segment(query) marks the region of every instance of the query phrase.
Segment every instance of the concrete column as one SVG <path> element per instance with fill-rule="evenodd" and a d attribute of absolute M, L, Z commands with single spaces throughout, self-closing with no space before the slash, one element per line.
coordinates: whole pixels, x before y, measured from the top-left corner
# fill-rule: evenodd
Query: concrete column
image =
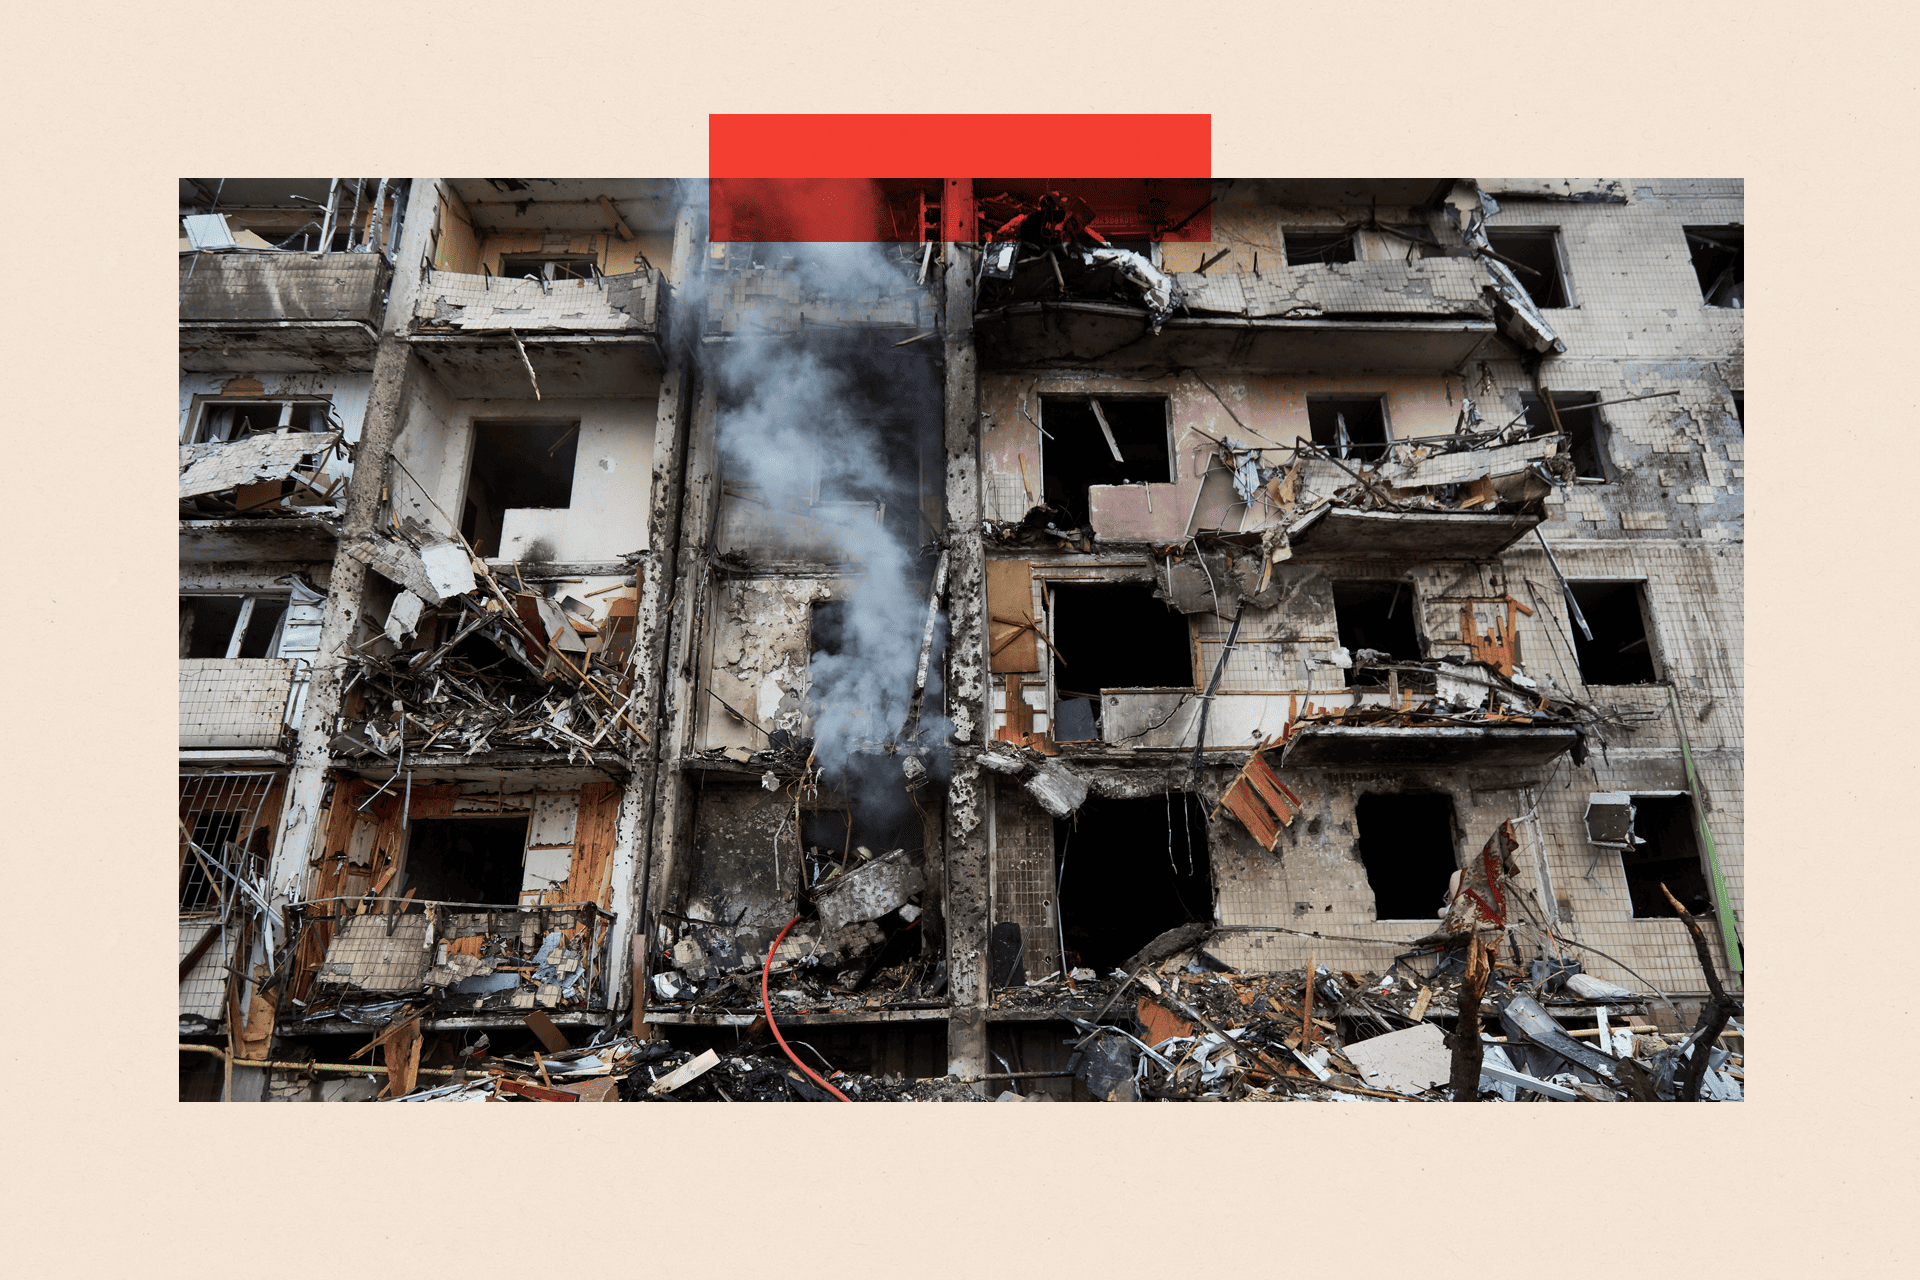
<path fill-rule="evenodd" d="M 941 896 L 945 925 L 951 1010 L 948 1035 L 949 1071 L 976 1076 L 989 1070 L 985 1015 L 990 993 L 987 977 L 988 863 L 984 806 L 992 799 L 974 757 L 992 729 L 986 672 L 984 579 L 978 441 L 978 380 L 972 326 L 977 248 L 956 241 L 945 246 L 943 343 L 945 362 L 944 393 L 950 634 L 947 681 L 956 729 L 955 764 L 948 792 L 944 884 Z M 965 199 L 970 210 L 970 195 L 948 183 L 947 202 Z"/>

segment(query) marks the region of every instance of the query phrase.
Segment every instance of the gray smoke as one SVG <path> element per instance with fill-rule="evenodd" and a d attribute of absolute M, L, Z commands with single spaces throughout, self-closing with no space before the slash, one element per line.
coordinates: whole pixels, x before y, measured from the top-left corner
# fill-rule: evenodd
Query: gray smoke
<path fill-rule="evenodd" d="M 919 512 L 921 447 L 940 432 L 939 371 L 928 357 L 880 343 L 736 339 L 709 355 L 722 399 L 719 439 L 728 486 L 751 484 L 775 520 L 815 537 L 827 525 L 843 560 L 858 565 L 845 603 L 838 652 L 814 654 L 809 665 L 809 700 L 816 757 L 830 783 L 855 797 L 870 820 L 903 809 L 906 803 L 899 757 L 877 752 L 898 741 L 910 706 L 927 609 L 931 559 L 920 554 L 932 536 Z M 760 259 L 800 283 L 805 308 L 856 308 L 915 288 L 913 254 L 871 244 L 766 245 Z M 950 725 L 940 713 L 945 620 L 941 618 L 916 740 L 934 752 L 926 762 L 937 778 L 945 776 Z"/>

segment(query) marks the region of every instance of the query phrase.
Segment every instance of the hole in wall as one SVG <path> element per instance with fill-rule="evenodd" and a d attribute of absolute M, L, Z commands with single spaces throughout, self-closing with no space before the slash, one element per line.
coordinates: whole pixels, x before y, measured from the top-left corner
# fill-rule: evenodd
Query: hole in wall
<path fill-rule="evenodd" d="M 1073 525 L 1084 526 L 1090 523 L 1088 486 L 1151 482 L 1164 483 L 1172 480 L 1167 398 L 1163 397 L 1098 397 L 1099 414 L 1094 413 L 1095 398 L 1042 396 L 1041 423 L 1050 438 L 1041 444 L 1043 500 L 1067 513 Z M 1103 416 L 1113 439 L 1111 446 L 1099 423 Z M 1122 457 L 1115 460 L 1115 447 Z"/>
<path fill-rule="evenodd" d="M 413 818 L 409 824 L 404 878 L 387 891 L 394 896 L 413 888 L 417 900 L 486 904 L 517 905 L 522 882 L 529 817 Z"/>
<path fill-rule="evenodd" d="M 1208 846 L 1206 806 L 1190 793 L 1176 793 L 1125 800 L 1090 796 L 1071 818 L 1054 821 L 1056 875 L 1060 874 L 1059 915 L 1068 961 L 1105 975 L 1161 933 L 1185 924 L 1213 920 L 1213 887 Z M 1044 974 L 1051 967 L 1040 957 L 1035 972 Z"/>
<path fill-rule="evenodd" d="M 1443 913 L 1449 880 L 1456 868 L 1453 798 L 1445 793 L 1402 792 L 1362 795 L 1355 804 L 1359 852 L 1374 899 L 1376 920 L 1431 920 Z"/>

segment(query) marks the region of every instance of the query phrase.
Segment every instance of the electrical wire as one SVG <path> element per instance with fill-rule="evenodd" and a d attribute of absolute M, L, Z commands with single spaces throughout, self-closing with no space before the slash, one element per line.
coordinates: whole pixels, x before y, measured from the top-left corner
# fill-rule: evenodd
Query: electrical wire
<path fill-rule="evenodd" d="M 770 971 L 772 960 L 781 942 L 794 925 L 800 922 L 802 916 L 796 915 L 783 928 L 770 946 L 763 967 L 762 993 L 763 999 L 763 1012 L 774 1038 L 788 1058 L 807 1075 L 842 1101 L 851 1102 L 850 1098 L 809 1067 L 793 1052 L 780 1032 L 771 1010 L 769 990 Z"/>

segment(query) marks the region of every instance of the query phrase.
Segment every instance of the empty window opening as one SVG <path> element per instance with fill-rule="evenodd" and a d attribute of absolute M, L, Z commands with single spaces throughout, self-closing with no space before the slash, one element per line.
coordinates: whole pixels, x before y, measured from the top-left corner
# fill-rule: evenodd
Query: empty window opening
<path fill-rule="evenodd" d="M 1634 918 L 1675 917 L 1675 912 L 1660 889 L 1662 884 L 1695 916 L 1713 913 L 1711 892 L 1704 873 L 1695 836 L 1692 796 L 1636 795 L 1632 798 L 1634 845 L 1620 852 Z"/>
<path fill-rule="evenodd" d="M 1054 680 L 1057 699 L 1090 698 L 1098 720 L 1103 690 L 1146 688 L 1194 688 L 1195 682 L 1189 629 L 1186 617 L 1165 605 L 1147 584 L 1072 584 L 1054 584 L 1051 588 L 1054 655 Z"/>
<path fill-rule="evenodd" d="M 1107 974 L 1161 933 L 1186 924 L 1213 922 L 1213 899 L 1205 805 L 1187 792 L 1133 799 L 1088 798 L 1071 818 L 1054 821 L 1056 874 L 1060 875 L 1059 916 L 1068 964 Z M 1030 956 L 1024 960 L 1030 972 L 1044 975 L 1056 962 Z"/>
<path fill-rule="evenodd" d="M 570 503 L 578 439 L 578 422 L 475 422 L 472 456 L 461 533 L 482 557 L 498 556 L 505 511 L 512 509 L 565 509 Z"/>
<path fill-rule="evenodd" d="M 1739 225 L 1723 226 L 1690 226 L 1683 229 L 1704 302 L 1707 306 L 1743 309 L 1744 287 L 1744 227 Z"/>
<path fill-rule="evenodd" d="M 1553 228 L 1488 228 L 1487 233 L 1490 246 L 1512 271 L 1537 308 L 1562 308 L 1571 304 L 1561 261 L 1558 231 Z"/>
<path fill-rule="evenodd" d="M 1324 263 L 1342 263 L 1356 261 L 1353 231 L 1345 229 L 1321 231 L 1287 229 L 1282 232 L 1286 263 L 1291 266 Z"/>
<path fill-rule="evenodd" d="M 1732 400 L 1736 421 L 1742 434 L 1744 434 L 1744 392 L 1732 392 Z"/>
<path fill-rule="evenodd" d="M 846 652 L 850 645 L 848 630 L 848 602 L 835 600 L 814 602 L 810 609 L 809 635 L 811 655 L 838 656 Z"/>
<path fill-rule="evenodd" d="M 1089 524 L 1088 486 L 1172 481 L 1167 398 L 1161 397 L 1041 397 L 1041 423 L 1048 436 L 1041 447 L 1044 501 L 1066 512 L 1075 525 Z"/>
<path fill-rule="evenodd" d="M 1354 656 L 1363 648 L 1384 653 L 1395 659 L 1418 660 L 1423 656 L 1414 618 L 1414 589 L 1409 583 L 1382 581 L 1334 582 L 1333 589 L 1339 644 Z M 1347 685 L 1386 685 L 1389 673 L 1377 670 L 1361 671 L 1349 666 L 1346 671 Z"/>
<path fill-rule="evenodd" d="M 251 435 L 277 433 L 281 431 L 322 432 L 329 429 L 329 403 L 323 400 L 245 400 L 210 399 L 202 403 L 186 443 L 215 443 L 241 439 Z"/>
<path fill-rule="evenodd" d="M 179 659 L 267 658 L 277 656 L 289 600 L 284 596 L 208 596 L 181 597 L 179 608 Z"/>
<path fill-rule="evenodd" d="M 522 882 L 529 817 L 415 818 L 410 821 L 404 874 L 387 889 L 388 896 L 398 896 L 413 888 L 416 900 L 495 905 L 517 905 Z"/>
<path fill-rule="evenodd" d="M 546 280 L 590 280 L 595 276 L 596 260 L 592 255 L 578 254 L 547 255 L 543 254 L 502 254 L 500 275 L 511 280 L 529 276 Z"/>
<path fill-rule="evenodd" d="M 1555 429 L 1555 416 L 1567 438 L 1577 478 L 1604 482 L 1613 478 L 1608 443 L 1610 431 L 1595 405 L 1604 398 L 1597 391 L 1550 392 L 1554 412 L 1549 413 L 1545 403 L 1532 396 L 1523 396 L 1524 415 L 1530 427 L 1537 431 L 1550 432 Z"/>
<path fill-rule="evenodd" d="M 1385 457 L 1388 437 L 1384 397 L 1349 398 L 1309 396 L 1307 404 L 1311 439 L 1338 458 L 1375 462 Z"/>
<path fill-rule="evenodd" d="M 1589 640 L 1575 623 L 1571 628 L 1582 681 L 1594 685 L 1625 685 L 1654 683 L 1660 679 L 1643 582 L 1569 582 L 1569 586 L 1592 635 Z"/>
<path fill-rule="evenodd" d="M 1359 851 L 1375 901 L 1375 920 L 1431 920 L 1444 912 L 1449 881 L 1457 866 L 1452 797 L 1441 793 L 1407 793 L 1361 795 L 1355 806 Z"/>

